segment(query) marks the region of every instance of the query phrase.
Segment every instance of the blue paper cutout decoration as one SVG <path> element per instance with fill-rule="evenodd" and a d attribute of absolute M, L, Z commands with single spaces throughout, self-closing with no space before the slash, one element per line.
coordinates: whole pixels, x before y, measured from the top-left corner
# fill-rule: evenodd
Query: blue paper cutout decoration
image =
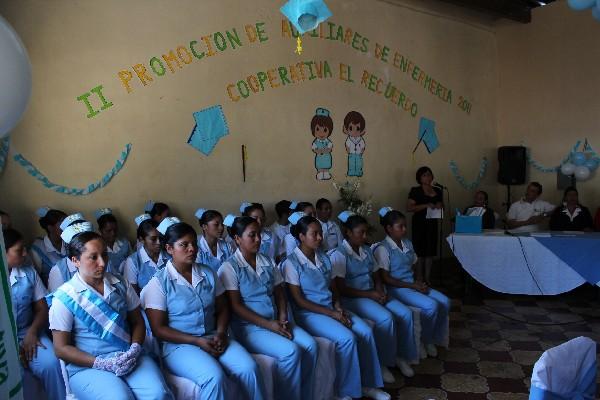
<path fill-rule="evenodd" d="M 225 116 L 220 105 L 216 105 L 193 113 L 196 123 L 188 140 L 188 144 L 207 156 L 210 154 L 220 139 L 220 138 L 229 134 L 229 130 Z"/>
<path fill-rule="evenodd" d="M 418 139 L 423 141 L 426 147 L 429 154 L 433 153 L 439 146 L 439 142 L 436 134 L 435 127 L 435 121 L 431 120 L 421 116 L 419 127 Z"/>
<path fill-rule="evenodd" d="M 292 24 L 297 31 L 301 34 L 311 30 L 316 29 L 318 25 L 333 15 L 323 0 L 290 0 L 279 9 L 282 13 Z"/>
<path fill-rule="evenodd" d="M 29 174 L 38 180 L 47 188 L 59 193 L 78 196 L 87 195 L 102 187 L 106 186 L 117 173 L 121 170 L 129 155 L 133 144 L 129 143 L 122 152 L 120 157 L 116 162 L 114 167 L 109 171 L 98 181 L 90 184 L 85 188 L 70 188 L 52 182 L 29 161 L 20 154 L 14 155 L 14 160 L 27 170 Z"/>

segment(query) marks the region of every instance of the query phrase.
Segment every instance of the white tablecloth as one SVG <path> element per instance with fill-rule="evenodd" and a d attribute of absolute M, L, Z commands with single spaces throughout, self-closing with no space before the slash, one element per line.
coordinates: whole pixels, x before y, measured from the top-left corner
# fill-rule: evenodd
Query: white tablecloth
<path fill-rule="evenodd" d="M 454 254 L 467 272 L 483 285 L 498 292 L 513 294 L 544 295 L 553 295 L 570 291 L 586 282 L 583 278 L 533 237 L 518 237 L 507 235 L 479 234 L 455 234 L 448 236 L 447 240 Z"/>

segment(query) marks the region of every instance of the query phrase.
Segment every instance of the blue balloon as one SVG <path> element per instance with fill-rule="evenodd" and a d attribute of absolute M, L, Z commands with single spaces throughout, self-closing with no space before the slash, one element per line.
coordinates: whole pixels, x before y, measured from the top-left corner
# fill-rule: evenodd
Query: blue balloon
<path fill-rule="evenodd" d="M 598 4 L 596 6 L 592 8 L 592 14 L 595 19 L 599 21 L 600 21 L 600 3 L 596 3 Z"/>
<path fill-rule="evenodd" d="M 586 160 L 585 154 L 581 152 L 576 152 L 572 154 L 571 159 L 574 165 L 575 164 L 577 166 L 581 166 L 585 164 Z"/>
<path fill-rule="evenodd" d="M 590 171 L 594 171 L 598 166 L 598 160 L 594 158 L 589 158 L 584 164 Z"/>
<path fill-rule="evenodd" d="M 587 9 L 595 5 L 596 1 L 597 0 L 568 0 L 568 5 L 573 9 L 579 11 Z"/>

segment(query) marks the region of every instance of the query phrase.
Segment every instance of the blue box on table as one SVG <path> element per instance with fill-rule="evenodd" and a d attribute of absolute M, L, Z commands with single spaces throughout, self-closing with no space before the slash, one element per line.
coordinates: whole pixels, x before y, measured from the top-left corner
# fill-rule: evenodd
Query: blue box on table
<path fill-rule="evenodd" d="M 456 216 L 455 229 L 455 233 L 470 233 L 475 234 L 482 233 L 482 216 L 473 216 L 463 215 L 458 212 Z"/>

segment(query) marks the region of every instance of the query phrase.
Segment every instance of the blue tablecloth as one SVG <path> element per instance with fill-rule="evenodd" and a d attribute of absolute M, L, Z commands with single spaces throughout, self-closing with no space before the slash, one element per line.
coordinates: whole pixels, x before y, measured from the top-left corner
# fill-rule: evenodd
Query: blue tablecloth
<path fill-rule="evenodd" d="M 551 251 L 566 264 L 584 278 L 587 282 L 596 285 L 600 280 L 600 234 L 595 233 L 585 234 L 559 234 L 553 233 L 551 237 L 536 237 L 534 238 Z"/>
<path fill-rule="evenodd" d="M 573 237 L 555 236 L 545 238 L 535 237 L 525 234 L 519 236 L 485 232 L 481 234 L 451 234 L 447 239 L 453 252 L 463 267 L 471 276 L 484 285 L 498 292 L 513 294 L 546 295 L 554 295 L 569 291 L 589 281 L 595 285 L 600 279 L 594 281 L 596 272 L 593 267 L 599 263 L 598 249 L 590 250 L 595 242 L 600 249 L 600 235 L 578 235 Z M 570 261 L 574 263 L 574 267 L 569 266 Z M 582 274 L 588 276 L 585 280 Z"/>

